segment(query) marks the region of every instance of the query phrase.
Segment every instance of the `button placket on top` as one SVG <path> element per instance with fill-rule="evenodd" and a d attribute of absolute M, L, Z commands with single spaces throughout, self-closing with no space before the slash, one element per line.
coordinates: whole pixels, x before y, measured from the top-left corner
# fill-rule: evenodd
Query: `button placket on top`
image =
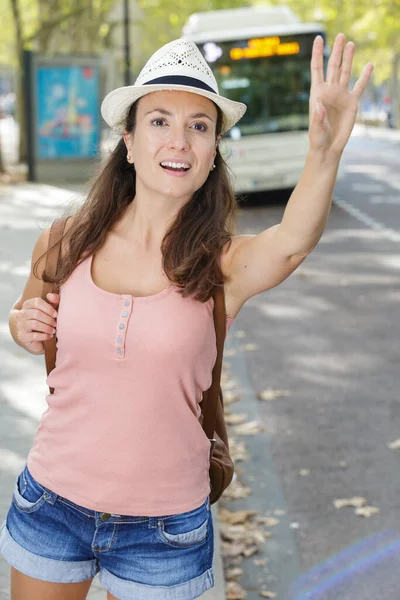
<path fill-rule="evenodd" d="M 121 309 L 117 323 L 116 331 L 115 348 L 115 359 L 123 359 L 125 356 L 126 334 L 129 319 L 133 306 L 133 297 L 128 295 L 122 295 L 122 305 Z"/>

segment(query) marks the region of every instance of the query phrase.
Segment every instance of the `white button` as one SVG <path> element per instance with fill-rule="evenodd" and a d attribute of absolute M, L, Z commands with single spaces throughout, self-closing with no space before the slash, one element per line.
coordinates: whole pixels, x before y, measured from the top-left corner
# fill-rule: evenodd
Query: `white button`
<path fill-rule="evenodd" d="M 120 348 L 117 348 L 116 351 L 117 354 L 121 354 L 121 352 L 122 352 Z"/>
<path fill-rule="evenodd" d="M 125 300 L 124 304 L 125 306 L 129 306 L 130 305 L 130 301 L 129 300 Z"/>
<path fill-rule="evenodd" d="M 123 330 L 125 327 L 125 325 L 121 323 L 119 326 L 119 329 Z"/>
<path fill-rule="evenodd" d="M 122 314 L 122 317 L 127 317 L 128 316 L 128 312 L 124 311 Z"/>

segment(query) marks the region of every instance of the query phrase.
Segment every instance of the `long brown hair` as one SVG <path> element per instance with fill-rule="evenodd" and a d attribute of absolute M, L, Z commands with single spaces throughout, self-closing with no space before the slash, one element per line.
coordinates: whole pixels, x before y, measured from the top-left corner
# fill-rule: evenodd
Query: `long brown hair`
<path fill-rule="evenodd" d="M 223 285 L 223 275 L 220 262 L 221 252 L 225 244 L 230 241 L 236 230 L 237 204 L 226 163 L 218 148 L 214 162 L 217 168 L 212 170 L 204 184 L 180 210 L 164 237 L 161 246 L 163 261 L 163 269 L 170 282 L 179 287 L 184 297 L 191 295 L 194 299 L 204 302 L 210 298 L 214 285 Z M 69 248 L 63 254 L 56 276 L 52 277 L 44 271 L 42 275 L 43 281 L 62 285 L 80 262 L 95 252 L 104 243 L 108 231 L 122 216 L 126 208 L 134 199 L 136 191 L 136 174 L 134 166 L 126 161 L 126 147 L 122 136 L 104 166 L 100 165 L 100 170 L 92 182 L 86 200 L 72 215 L 64 214 L 64 218 L 74 216 L 72 223 L 61 240 L 62 248 Z M 137 101 L 131 107 L 128 114 L 125 128 L 127 132 L 133 132 L 136 124 Z M 217 105 L 217 114 L 216 136 L 220 135 L 222 124 L 222 113 Z M 50 248 L 34 264 L 34 274 L 39 263 L 47 254 Z"/>

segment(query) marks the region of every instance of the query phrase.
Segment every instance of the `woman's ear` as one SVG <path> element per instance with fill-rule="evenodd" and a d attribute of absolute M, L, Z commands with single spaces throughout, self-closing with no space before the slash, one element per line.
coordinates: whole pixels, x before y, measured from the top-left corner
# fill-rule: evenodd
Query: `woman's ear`
<path fill-rule="evenodd" d="M 124 131 L 123 136 L 124 141 L 128 152 L 129 152 L 130 136 L 130 134 L 128 132 Z"/>

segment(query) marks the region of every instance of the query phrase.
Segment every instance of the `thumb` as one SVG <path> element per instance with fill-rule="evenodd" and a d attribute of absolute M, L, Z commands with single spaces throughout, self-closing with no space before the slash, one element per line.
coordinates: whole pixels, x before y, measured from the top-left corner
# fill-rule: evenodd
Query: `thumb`
<path fill-rule="evenodd" d="M 58 303 L 59 301 L 59 294 L 53 293 L 47 293 L 46 297 L 50 300 L 50 302 L 54 303 Z"/>

